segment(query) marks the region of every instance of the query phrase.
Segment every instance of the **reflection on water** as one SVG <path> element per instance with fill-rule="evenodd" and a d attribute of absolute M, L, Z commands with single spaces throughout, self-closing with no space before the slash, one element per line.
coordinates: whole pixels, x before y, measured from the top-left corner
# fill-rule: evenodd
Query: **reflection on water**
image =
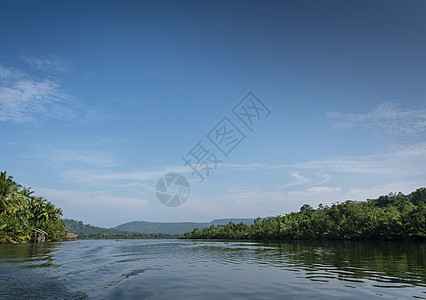
<path fill-rule="evenodd" d="M 269 299 L 273 298 L 300 299 L 358 299 L 364 297 L 371 299 L 426 299 L 426 244 L 409 242 L 387 242 L 299 241 L 278 243 L 266 242 L 194 241 L 180 240 L 125 240 L 118 242 L 110 240 L 57 243 L 14 245 L 0 245 L 0 298 L 11 299 L 118 299 L 218 299 Z"/>

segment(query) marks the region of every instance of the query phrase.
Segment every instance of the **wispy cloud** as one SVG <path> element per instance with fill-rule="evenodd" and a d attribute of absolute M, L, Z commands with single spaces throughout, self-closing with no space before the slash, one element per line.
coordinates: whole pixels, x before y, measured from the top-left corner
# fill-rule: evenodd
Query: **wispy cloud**
<path fill-rule="evenodd" d="M 417 176 L 425 173 L 424 168 L 418 168 L 426 163 L 426 143 L 420 143 L 415 145 L 403 147 L 392 151 L 379 153 L 371 155 L 328 158 L 291 164 L 265 164 L 261 163 L 253 164 L 219 164 L 224 173 L 235 172 L 263 172 L 284 170 L 296 180 L 276 188 L 285 189 L 291 187 L 307 184 L 307 187 L 321 186 L 333 179 L 331 173 L 338 173 L 356 175 L 376 175 L 381 177 L 391 174 L 396 174 L 400 176 Z M 129 172 L 109 172 L 105 169 L 99 170 L 78 169 L 63 171 L 63 176 L 72 181 L 79 183 L 112 183 L 121 184 L 125 183 L 132 184 L 144 182 L 155 182 L 163 175 L 169 172 L 175 172 L 183 174 L 191 181 L 191 169 L 182 165 L 172 165 L 153 170 L 151 169 Z M 50 156 L 59 160 L 70 161 L 80 160 L 84 162 L 87 158 L 87 164 L 109 164 L 111 158 L 101 156 L 94 160 L 95 152 L 80 152 L 77 148 L 76 152 L 62 151 L 48 151 L 42 150 L 37 152 L 44 153 L 48 152 Z M 219 176 L 222 174 L 212 173 L 211 176 Z"/>
<path fill-rule="evenodd" d="M 296 164 L 282 165 L 256 164 L 256 171 L 263 176 L 271 176 L 270 172 L 277 174 L 284 172 L 290 175 L 295 180 L 285 185 L 280 185 L 281 175 L 279 180 L 266 185 L 243 181 L 237 179 L 229 184 L 210 186 L 208 181 L 202 186 L 192 181 L 191 170 L 181 165 L 167 166 L 157 169 L 150 169 L 128 172 L 117 172 L 108 168 L 96 169 L 84 169 L 84 167 L 93 168 L 87 164 L 80 169 L 71 169 L 61 172 L 61 176 L 69 183 L 76 184 L 83 189 L 89 187 L 93 189 L 126 193 L 136 193 L 155 202 L 155 184 L 160 177 L 169 172 L 175 172 L 183 174 L 189 180 L 194 191 L 203 191 L 199 197 L 216 201 L 217 197 L 223 200 L 234 201 L 234 205 L 249 205 L 256 211 L 260 202 L 268 201 L 268 205 L 274 203 L 276 208 L 288 204 L 290 200 L 295 209 L 301 202 L 308 203 L 313 201 L 317 204 L 348 199 L 364 200 L 364 196 L 373 197 L 393 191 L 409 192 L 425 184 L 420 178 L 426 178 L 426 170 L 422 167 L 426 162 L 426 144 L 420 144 L 388 152 L 362 156 L 352 157 L 330 158 L 322 160 L 302 162 Z M 224 173 L 233 174 L 247 171 L 242 164 L 223 167 Z M 380 187 L 370 194 L 363 192 L 376 186 Z M 248 169 L 253 170 L 254 164 L 249 164 Z M 365 178 L 369 178 L 370 184 L 365 184 Z M 212 177 L 220 174 L 211 174 Z"/>
<path fill-rule="evenodd" d="M 84 221 L 86 223 L 90 223 L 94 225 L 109 227 L 132 220 L 139 220 L 142 214 L 144 216 L 152 214 L 152 202 L 141 198 L 125 196 L 112 193 L 106 193 L 103 191 L 88 191 L 45 188 L 40 187 L 35 190 L 59 207 L 63 209 L 65 218 L 72 218 Z M 112 219 L 117 224 L 111 224 Z M 96 210 L 96 214 L 92 213 Z"/>
<path fill-rule="evenodd" d="M 95 107 L 91 108 L 87 108 L 85 112 L 82 119 L 81 118 L 81 122 L 95 121 L 104 120 L 107 118 L 107 115 L 103 109 L 99 107 Z"/>
<path fill-rule="evenodd" d="M 293 187 L 294 186 L 300 185 L 311 181 L 311 179 L 305 177 L 299 174 L 300 173 L 296 171 L 296 172 L 291 173 L 291 176 L 295 178 L 296 180 L 290 183 L 283 185 L 283 188 Z"/>
<path fill-rule="evenodd" d="M 329 181 L 332 177 L 331 175 L 327 174 L 320 174 L 320 176 L 321 176 L 323 180 L 320 182 L 316 184 L 318 185 L 320 185 L 324 184 Z"/>
<path fill-rule="evenodd" d="M 304 195 L 315 195 L 334 194 L 342 192 L 340 187 L 316 186 L 313 186 L 315 187 L 311 187 L 304 191 L 301 191 L 289 192 L 290 195 L 297 195 L 295 194 Z"/>
<path fill-rule="evenodd" d="M 258 184 L 237 179 L 233 182 L 222 185 L 209 186 L 208 180 L 203 186 L 191 185 L 191 198 L 177 210 L 165 209 L 155 198 L 155 183 L 165 173 L 173 171 L 183 174 L 190 180 L 191 173 L 189 168 L 179 165 L 129 172 L 118 172 L 110 169 L 76 170 L 61 171 L 61 174 L 68 184 L 75 184 L 79 188 L 68 195 L 59 190 L 45 194 L 57 201 L 59 206 L 71 213 L 67 216 L 80 215 L 82 210 L 104 210 L 104 214 L 115 220 L 119 217 L 114 214 L 120 214 L 120 221 L 139 220 L 162 220 L 166 221 L 181 219 L 192 220 L 196 219 L 210 220 L 216 217 L 257 216 L 269 216 L 296 211 L 305 203 L 315 207 L 319 204 L 329 205 L 337 201 L 341 202 L 348 199 L 359 200 L 378 197 L 391 191 L 408 193 L 425 184 L 421 179 L 426 178 L 426 172 L 423 167 L 426 161 L 426 144 L 419 144 L 387 152 L 363 156 L 332 158 L 321 160 L 279 165 L 262 164 L 234 165 L 220 166 L 226 173 L 256 171 L 263 175 L 272 172 L 284 173 L 296 179 L 284 188 L 280 185 L 279 180 L 269 185 Z M 79 217 L 96 224 L 97 216 L 89 214 Z M 358 178 L 371 178 L 371 185 L 359 183 Z M 355 181 L 347 181 L 347 175 Z M 343 174 L 344 180 L 339 179 Z"/>
<path fill-rule="evenodd" d="M 133 183 L 147 182 L 157 181 L 160 177 L 169 172 L 175 172 L 184 174 L 189 172 L 188 168 L 183 166 L 169 166 L 164 168 L 156 170 L 145 170 L 130 172 L 107 172 L 91 170 L 71 170 L 62 172 L 63 176 L 75 182 L 80 183 L 105 183 L 107 184 L 114 183 L 121 186 L 124 181 L 128 184 Z"/>
<path fill-rule="evenodd" d="M 345 173 L 370 175 L 376 174 L 382 176 L 393 173 L 403 175 L 416 174 L 424 172 L 420 166 L 424 166 L 426 162 L 426 143 L 417 143 L 419 144 L 403 146 L 399 149 L 393 149 L 393 151 L 379 153 L 370 155 L 346 157 L 338 157 L 298 163 L 291 165 L 294 167 L 304 169 L 315 169 L 323 171 L 331 171 Z"/>
<path fill-rule="evenodd" d="M 19 55 L 19 59 L 23 62 L 29 64 L 33 68 L 46 72 L 53 72 L 57 73 L 58 72 L 62 73 L 70 71 L 70 66 L 64 59 L 57 56 L 50 55 L 50 56 L 46 58 L 42 58 L 36 57 L 30 54 Z"/>
<path fill-rule="evenodd" d="M 108 118 L 102 107 L 98 106 L 87 106 L 87 104 L 78 104 L 77 99 L 66 92 L 64 87 L 60 80 L 60 73 L 67 73 L 70 69 L 68 63 L 63 59 L 53 56 L 46 58 L 38 58 L 32 55 L 20 55 L 20 60 L 28 64 L 34 69 L 40 70 L 36 76 L 28 72 L 15 68 L 8 67 L 0 65 L 0 121 L 7 121 L 17 123 L 33 123 L 44 117 L 66 120 L 74 120 L 78 118 L 78 122 L 100 121 Z"/>
<path fill-rule="evenodd" d="M 426 130 L 426 107 L 414 108 L 402 108 L 400 104 L 396 101 L 391 101 L 383 103 L 370 112 L 362 114 L 356 114 L 337 112 L 331 112 L 327 114 L 333 128 L 338 129 L 347 129 L 357 127 L 375 131 L 384 131 L 389 134 L 395 136 L 413 135 L 424 134 Z"/>
<path fill-rule="evenodd" d="M 233 171 L 247 172 L 273 170 L 310 169 L 317 170 L 320 172 L 332 171 L 337 172 L 357 174 L 385 174 L 388 172 L 395 172 L 403 170 L 408 167 L 412 168 L 416 168 L 426 162 L 426 143 L 417 143 L 412 145 L 404 145 L 397 148 L 393 148 L 386 152 L 381 152 L 369 155 L 351 156 L 346 156 L 326 158 L 289 164 L 271 164 L 261 163 L 239 164 L 220 164 L 220 168 L 226 168 Z M 318 175 L 324 179 L 318 184 L 322 184 L 330 180 L 330 175 L 323 172 Z M 296 173 L 292 173 L 294 178 Z"/>
<path fill-rule="evenodd" d="M 37 79 L 33 78 L 28 74 L 17 69 L 7 68 L 0 66 L 0 121 L 10 121 L 18 123 L 33 122 L 41 115 L 57 118 L 63 118 L 72 115 L 72 110 L 67 106 L 67 102 L 70 100 L 70 96 L 63 91 L 59 83 L 54 80 L 49 78 L 41 79 Z"/>
<path fill-rule="evenodd" d="M 63 166 L 67 164 L 75 166 L 76 163 L 92 166 L 96 166 L 109 167 L 117 164 L 116 160 L 111 154 L 99 151 L 89 150 L 79 148 L 69 149 L 54 149 L 45 147 L 33 146 L 34 151 L 28 157 L 33 157 L 39 159 L 56 166 Z"/>
<path fill-rule="evenodd" d="M 48 138 L 40 139 L 28 146 L 28 152 L 22 156 L 25 158 L 34 159 L 38 161 L 42 161 L 46 164 L 58 170 L 65 170 L 69 168 L 98 168 L 102 170 L 122 164 L 122 162 L 119 158 L 120 145 L 121 139 L 111 138 L 104 136 L 97 136 L 93 135 L 88 137 L 69 137 L 65 138 L 48 136 Z"/>

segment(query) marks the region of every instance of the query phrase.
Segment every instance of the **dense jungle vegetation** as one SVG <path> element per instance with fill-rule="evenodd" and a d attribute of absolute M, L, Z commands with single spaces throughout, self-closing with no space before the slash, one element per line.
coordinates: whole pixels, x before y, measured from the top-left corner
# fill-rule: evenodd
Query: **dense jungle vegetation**
<path fill-rule="evenodd" d="M 241 223 L 237 224 L 231 222 L 227 225 L 221 226 L 212 226 L 202 229 L 195 228 L 192 232 L 185 233 L 179 238 L 190 239 L 237 239 L 244 240 L 248 239 L 259 240 L 319 239 L 349 240 L 402 240 L 406 239 L 421 240 L 426 240 L 426 188 L 421 188 L 407 195 L 400 193 L 394 193 L 374 199 L 369 199 L 365 201 L 355 201 L 349 200 L 343 203 L 326 206 L 320 204 L 317 210 L 306 204 L 301 207 L 299 212 L 293 212 L 286 215 L 261 219 L 257 218 L 252 226 Z"/>
<path fill-rule="evenodd" d="M 33 229 L 40 229 L 44 231 L 48 234 L 45 240 L 52 241 L 62 240 L 66 235 L 65 222 L 61 219 L 62 211 L 60 208 L 56 208 L 53 204 L 43 197 L 37 197 L 33 195 L 34 191 L 29 188 L 24 187 L 14 181 L 12 176 L 7 176 L 6 172 L 0 172 L 0 243 L 11 243 L 26 242 L 30 241 Z"/>

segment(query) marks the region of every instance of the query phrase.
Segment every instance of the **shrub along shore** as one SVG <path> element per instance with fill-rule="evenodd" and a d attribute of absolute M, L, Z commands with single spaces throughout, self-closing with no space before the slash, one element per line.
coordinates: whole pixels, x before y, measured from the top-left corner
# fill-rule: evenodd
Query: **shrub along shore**
<path fill-rule="evenodd" d="M 317 240 L 322 239 L 345 240 L 426 240 L 426 188 L 421 188 L 407 195 L 400 193 L 394 193 L 374 199 L 369 199 L 365 201 L 353 201 L 349 200 L 343 203 L 326 206 L 320 204 L 317 210 L 306 204 L 301 207 L 299 212 L 293 212 L 286 215 L 261 219 L 257 218 L 252 226 L 242 223 L 238 224 L 230 223 L 224 226 L 212 226 L 202 229 L 195 228 L 192 232 L 188 232 L 178 237 L 184 239 L 224 239 L 247 240 L 285 240 L 300 239 Z"/>

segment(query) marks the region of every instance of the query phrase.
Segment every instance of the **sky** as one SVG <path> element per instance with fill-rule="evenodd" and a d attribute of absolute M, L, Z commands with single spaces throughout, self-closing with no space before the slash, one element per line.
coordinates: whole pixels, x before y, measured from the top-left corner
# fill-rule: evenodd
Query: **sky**
<path fill-rule="evenodd" d="M 204 222 L 219 218 L 266 217 L 297 211 L 305 203 L 314 207 L 352 200 L 363 200 L 394 192 L 409 193 L 426 184 L 426 2 L 421 0 L 333 1 L 0 1 L 0 170 L 5 171 L 21 184 L 63 209 L 64 216 L 98 226 L 111 227 L 134 220 L 170 222 L 183 221 Z M 190 185 L 190 194 L 184 203 L 176 207 L 165 206 L 157 198 L 158 183 L 170 171 L 182 175 Z M 168 194 L 180 193 L 177 185 L 173 183 L 166 187 Z"/>

